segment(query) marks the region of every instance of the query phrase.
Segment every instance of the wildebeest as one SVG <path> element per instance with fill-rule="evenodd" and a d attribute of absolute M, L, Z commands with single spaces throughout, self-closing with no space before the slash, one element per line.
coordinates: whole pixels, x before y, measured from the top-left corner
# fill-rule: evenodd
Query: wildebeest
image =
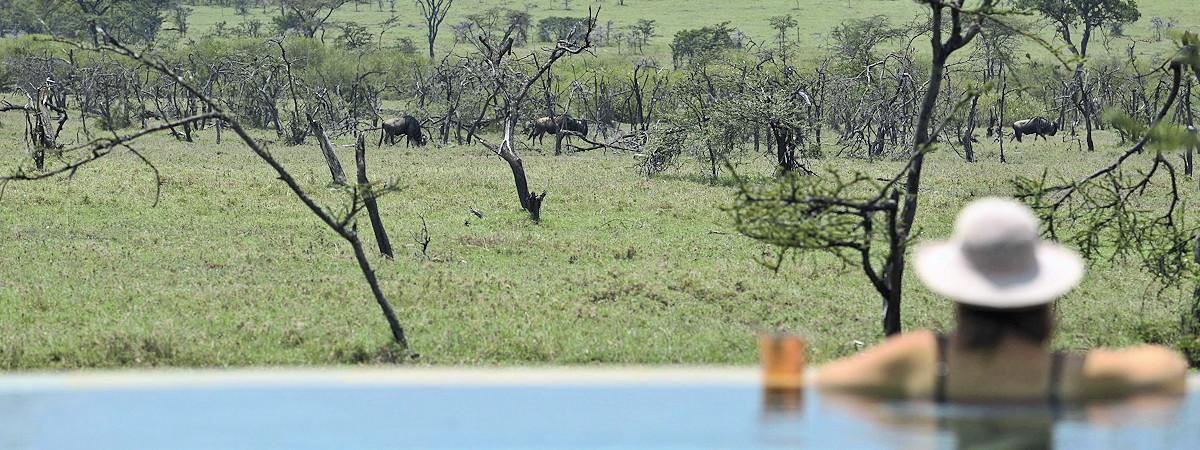
<path fill-rule="evenodd" d="M 557 134 L 560 129 L 569 132 L 575 133 L 586 137 L 588 133 L 588 125 L 586 120 L 582 119 L 576 119 L 566 114 L 553 117 L 543 117 L 525 122 L 525 132 L 531 142 L 536 138 L 540 145 L 545 134 Z"/>
<path fill-rule="evenodd" d="M 1015 139 L 1020 143 L 1022 140 L 1022 136 L 1027 134 L 1039 136 L 1046 140 L 1047 135 L 1052 136 L 1056 135 L 1058 128 L 1057 123 L 1052 122 L 1040 116 L 1029 119 L 1017 121 L 1011 124 L 1014 134 L 1010 139 Z"/>
<path fill-rule="evenodd" d="M 576 119 L 567 115 L 561 115 L 556 118 L 559 128 L 564 131 L 576 133 L 584 137 L 586 137 L 588 133 L 588 125 L 586 119 Z"/>
<path fill-rule="evenodd" d="M 422 131 L 419 121 L 414 117 L 410 115 L 405 115 L 398 118 L 393 118 L 385 120 L 382 124 L 382 130 L 379 144 L 381 147 L 386 139 L 389 144 L 395 144 L 395 136 L 402 135 L 406 136 L 406 145 L 410 145 L 422 146 L 426 144 L 426 139 Z"/>
<path fill-rule="evenodd" d="M 556 134 L 558 131 L 558 126 L 555 120 L 549 117 L 542 117 L 528 121 L 525 125 L 525 134 L 527 135 L 531 142 L 536 138 L 540 144 L 544 134 Z"/>

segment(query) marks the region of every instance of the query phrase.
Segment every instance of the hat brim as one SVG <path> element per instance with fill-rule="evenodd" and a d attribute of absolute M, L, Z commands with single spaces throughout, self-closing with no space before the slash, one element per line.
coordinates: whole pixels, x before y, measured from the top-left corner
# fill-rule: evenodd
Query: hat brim
<path fill-rule="evenodd" d="M 1053 243 L 1041 242 L 1035 251 L 1037 266 L 1022 275 L 1006 277 L 994 277 L 976 270 L 963 253 L 960 242 L 945 241 L 922 244 L 916 249 L 914 261 L 917 276 L 931 291 L 960 303 L 995 309 L 1018 309 L 1051 303 L 1078 285 L 1084 273 L 1084 264 L 1080 257 L 1073 251 Z"/>

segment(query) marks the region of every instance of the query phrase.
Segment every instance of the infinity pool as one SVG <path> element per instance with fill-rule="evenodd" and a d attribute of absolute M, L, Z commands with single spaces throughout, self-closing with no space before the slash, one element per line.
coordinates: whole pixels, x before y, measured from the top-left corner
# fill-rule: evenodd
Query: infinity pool
<path fill-rule="evenodd" d="M 538 369 L 476 370 L 404 369 L 399 370 L 122 372 L 0 376 L 0 449 L 306 449 L 310 448 L 515 449 L 531 448 L 680 449 L 829 448 L 897 449 L 922 448 L 1039 448 L 1200 449 L 1200 380 L 1191 380 L 1188 396 L 1171 399 L 1142 399 L 1053 410 L 1043 407 L 945 407 L 913 402 L 878 403 L 795 392 L 766 393 L 760 388 L 757 371 L 750 369 Z"/>

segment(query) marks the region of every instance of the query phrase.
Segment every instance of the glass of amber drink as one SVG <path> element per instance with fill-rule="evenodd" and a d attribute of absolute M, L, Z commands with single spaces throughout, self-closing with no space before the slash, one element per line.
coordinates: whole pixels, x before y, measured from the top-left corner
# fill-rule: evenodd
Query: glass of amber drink
<path fill-rule="evenodd" d="M 796 389 L 803 388 L 804 376 L 806 364 L 806 340 L 801 336 L 789 333 L 773 332 L 760 334 L 758 339 L 760 362 L 762 368 L 764 388 L 773 389 Z"/>

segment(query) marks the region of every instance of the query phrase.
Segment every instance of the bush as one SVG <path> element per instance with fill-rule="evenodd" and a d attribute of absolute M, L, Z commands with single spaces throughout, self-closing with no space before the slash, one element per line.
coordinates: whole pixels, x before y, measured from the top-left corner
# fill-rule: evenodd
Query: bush
<path fill-rule="evenodd" d="M 729 21 L 711 26 L 707 26 L 698 29 L 682 30 L 677 32 L 670 47 L 674 64 L 678 66 L 685 61 L 690 61 L 696 63 L 701 63 L 719 55 L 722 51 L 735 48 L 735 43 L 731 36 L 733 30 L 729 26 Z"/>
<path fill-rule="evenodd" d="M 584 23 L 585 18 L 561 17 L 548 17 L 541 19 L 538 23 L 537 35 L 539 40 L 545 42 L 550 42 L 562 40 L 570 41 L 582 38 L 587 29 Z"/>

